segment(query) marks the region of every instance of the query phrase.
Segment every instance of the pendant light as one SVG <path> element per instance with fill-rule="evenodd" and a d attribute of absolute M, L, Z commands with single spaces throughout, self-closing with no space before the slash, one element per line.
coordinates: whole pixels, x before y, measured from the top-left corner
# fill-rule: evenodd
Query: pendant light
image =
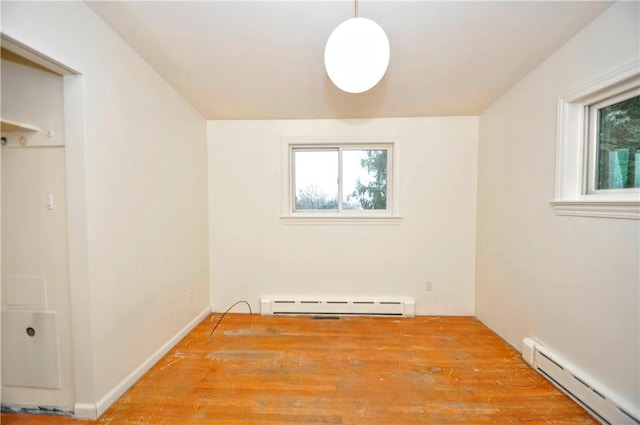
<path fill-rule="evenodd" d="M 388 39 L 383 29 L 376 23 L 369 19 L 358 17 L 358 0 L 355 0 L 355 17 L 343 22 L 335 28 L 329 37 L 325 47 L 324 60 L 327 73 L 332 82 L 340 89 L 348 93 L 362 93 L 374 87 L 383 77 L 388 67 L 390 55 L 390 48 Z"/>

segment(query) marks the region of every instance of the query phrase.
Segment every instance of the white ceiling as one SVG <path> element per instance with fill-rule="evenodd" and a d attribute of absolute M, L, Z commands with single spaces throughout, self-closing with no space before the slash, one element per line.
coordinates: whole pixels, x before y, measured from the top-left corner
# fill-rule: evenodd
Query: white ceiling
<path fill-rule="evenodd" d="M 391 58 L 389 68 L 383 80 L 370 91 L 362 94 L 347 94 L 334 87 L 325 72 L 323 63 L 324 47 L 329 34 L 338 24 L 354 15 L 354 3 L 350 1 L 262 1 L 91 1 L 90 6 L 163 77 L 208 119 L 335 118 L 362 118 L 416 116 L 477 115 L 603 11 L 611 3 L 599 1 L 493 1 L 359 1 L 359 16 L 374 20 L 386 31 L 391 45 Z"/>

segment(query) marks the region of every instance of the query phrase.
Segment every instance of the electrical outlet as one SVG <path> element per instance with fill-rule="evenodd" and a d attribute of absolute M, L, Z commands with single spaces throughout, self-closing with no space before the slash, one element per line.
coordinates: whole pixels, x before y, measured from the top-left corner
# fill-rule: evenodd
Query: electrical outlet
<path fill-rule="evenodd" d="M 189 290 L 188 293 L 188 303 L 191 304 L 193 303 L 193 291 Z"/>
<path fill-rule="evenodd" d="M 426 281 L 425 284 L 425 291 L 432 291 L 432 282 L 430 281 Z"/>

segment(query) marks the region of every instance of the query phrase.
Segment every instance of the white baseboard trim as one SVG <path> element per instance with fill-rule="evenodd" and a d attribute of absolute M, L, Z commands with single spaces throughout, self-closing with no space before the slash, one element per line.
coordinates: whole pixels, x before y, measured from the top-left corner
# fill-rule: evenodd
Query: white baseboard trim
<path fill-rule="evenodd" d="M 98 416 L 97 413 L 97 408 L 95 404 L 76 403 L 74 406 L 74 411 L 73 415 L 74 419 L 81 420 L 96 420 Z"/>
<path fill-rule="evenodd" d="M 74 417 L 77 419 L 85 419 L 94 420 L 98 418 L 149 370 L 180 341 L 211 313 L 211 307 L 207 307 L 168 341 L 146 360 L 119 383 L 101 399 L 95 404 L 76 404 L 74 408 Z"/>

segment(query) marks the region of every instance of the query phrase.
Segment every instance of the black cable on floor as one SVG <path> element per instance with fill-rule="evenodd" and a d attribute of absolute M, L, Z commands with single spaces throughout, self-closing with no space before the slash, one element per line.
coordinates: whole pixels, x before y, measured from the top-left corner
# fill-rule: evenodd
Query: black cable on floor
<path fill-rule="evenodd" d="M 242 301 L 238 301 L 229 307 L 222 315 L 216 324 L 213 328 L 206 342 L 206 345 L 208 345 L 210 340 L 213 333 L 217 328 L 221 322 L 222 320 L 231 309 L 237 305 L 243 303 L 247 305 L 249 309 L 250 315 L 252 315 L 252 310 L 250 305 L 247 301 L 241 300 Z"/>

